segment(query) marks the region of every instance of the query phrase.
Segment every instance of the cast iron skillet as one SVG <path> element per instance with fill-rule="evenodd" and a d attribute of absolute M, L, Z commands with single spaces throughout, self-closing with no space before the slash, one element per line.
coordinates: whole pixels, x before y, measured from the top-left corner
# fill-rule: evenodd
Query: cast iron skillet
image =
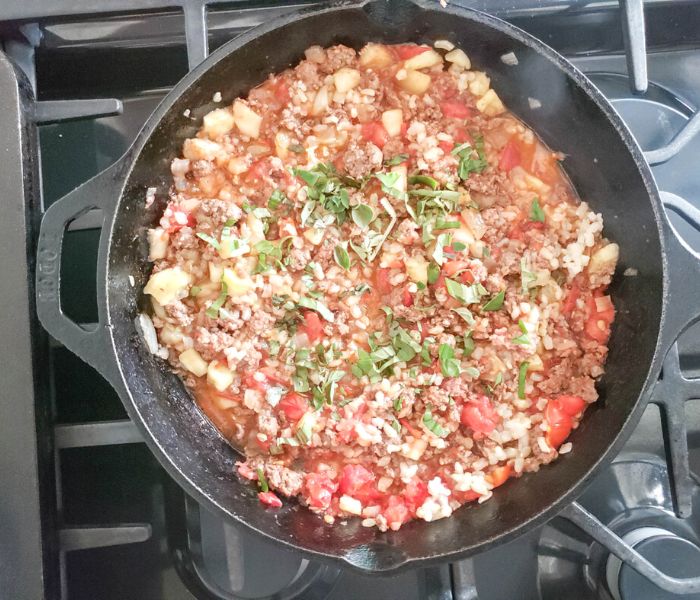
<path fill-rule="evenodd" d="M 659 373 L 661 361 L 678 334 L 695 316 L 688 286 L 700 273 L 696 258 L 671 231 L 647 163 L 624 124 L 597 89 L 568 62 L 544 44 L 511 25 L 481 13 L 453 7 L 441 8 L 435 0 L 373 0 L 339 4 L 283 17 L 240 36 L 219 49 L 178 83 L 149 119 L 128 152 L 115 164 L 50 207 L 43 219 L 38 247 L 37 310 L 45 329 L 111 381 L 154 454 L 184 489 L 207 507 L 285 545 L 323 557 L 336 558 L 367 571 L 386 571 L 417 563 L 466 556 L 513 537 L 550 518 L 574 499 L 601 466 L 616 453 L 638 420 Z M 150 272 L 145 232 L 160 217 L 171 181 L 169 162 L 179 154 L 183 140 L 196 133 L 203 115 L 213 108 L 212 95 L 219 90 L 228 103 L 272 74 L 297 63 L 308 46 L 343 43 L 358 49 L 368 41 L 429 43 L 446 37 L 464 49 L 477 67 L 486 70 L 503 101 L 553 148 L 567 154 L 563 165 L 581 197 L 604 216 L 607 237 L 619 243 L 621 250 L 618 271 L 610 288 L 617 311 L 605 374 L 599 385 L 600 398 L 571 437 L 574 450 L 540 471 L 508 482 L 486 504 L 463 507 L 450 518 L 432 523 L 413 521 L 397 532 L 380 533 L 351 519 L 346 526 L 329 526 L 291 500 L 280 510 L 266 510 L 258 501 L 252 485 L 239 481 L 233 465 L 239 457 L 203 415 L 165 363 L 149 354 L 134 324 L 144 305 L 141 290 Z M 67 319 L 60 310 L 60 256 L 63 233 L 68 222 L 92 207 L 102 208 L 105 216 L 99 250 L 97 278 L 99 325 L 89 332 Z M 144 209 L 145 190 L 157 184 L 157 201 L 149 210 Z M 500 59 L 505 53 L 514 52 L 519 64 L 510 67 Z M 668 273 L 667 253 L 674 252 L 674 272 Z M 542 108 L 531 109 L 527 98 L 540 99 Z M 628 266 L 639 270 L 636 276 L 622 276 Z M 182 116 L 190 108 L 194 121 Z"/>

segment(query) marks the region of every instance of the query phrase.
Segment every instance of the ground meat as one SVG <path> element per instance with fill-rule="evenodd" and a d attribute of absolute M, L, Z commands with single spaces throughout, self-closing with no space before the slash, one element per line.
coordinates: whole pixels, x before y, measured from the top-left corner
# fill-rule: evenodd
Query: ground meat
<path fill-rule="evenodd" d="M 326 61 L 319 66 L 324 73 L 332 73 L 338 70 L 339 68 L 354 65 L 356 55 L 356 51 L 353 49 L 343 45 L 337 45 L 326 49 Z"/>
<path fill-rule="evenodd" d="M 383 155 L 381 150 L 371 143 L 363 143 L 351 142 L 344 156 L 344 170 L 351 176 L 359 179 L 370 173 L 380 167 L 383 159 Z"/>
<path fill-rule="evenodd" d="M 160 349 L 223 435 L 243 448 L 248 460 L 239 466 L 240 474 L 254 482 L 261 468 L 273 494 L 294 495 L 329 522 L 358 515 L 365 526 L 396 529 L 412 518 L 431 520 L 449 516 L 463 502 L 509 493 L 510 485 L 494 491 L 506 476 L 534 470 L 556 458 L 566 432 L 577 427 L 582 415 L 564 415 L 555 428 L 548 405 L 569 394 L 580 407 L 597 400 L 595 381 L 604 371 L 607 331 L 615 312 L 602 294 L 614 268 L 613 247 L 593 260 L 594 253 L 605 246 L 601 218 L 579 201 L 555 161 L 540 161 L 551 153 L 526 126 L 493 103 L 482 113 L 488 75 L 443 64 L 420 70 L 431 82 L 424 94 L 402 82 L 397 50 L 376 48 L 375 57 L 393 64 L 368 68 L 349 47 L 309 48 L 299 66 L 269 77 L 248 95 L 246 119 L 222 103 L 182 152 L 191 158 L 172 162 L 173 188 L 158 231 L 149 238 L 154 265 L 145 293 L 151 295 Z M 468 137 L 479 142 L 480 161 L 466 175 L 451 150 Z M 532 148 L 531 159 L 517 169 L 502 166 L 503 150 L 509 142 Z M 427 486 L 424 502 L 405 502 Z M 328 84 L 328 105 L 316 91 Z M 535 196 L 546 216 L 536 216 Z"/>
<path fill-rule="evenodd" d="M 303 248 L 292 248 L 288 255 L 288 266 L 291 271 L 300 271 L 304 269 L 311 259 L 310 250 Z"/>

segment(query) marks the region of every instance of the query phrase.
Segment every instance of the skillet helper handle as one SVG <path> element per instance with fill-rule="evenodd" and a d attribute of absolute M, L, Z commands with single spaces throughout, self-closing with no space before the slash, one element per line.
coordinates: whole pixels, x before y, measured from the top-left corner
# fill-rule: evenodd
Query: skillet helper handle
<path fill-rule="evenodd" d="M 665 225 L 667 229 L 667 252 L 669 267 L 669 280 L 667 304 L 667 312 L 661 338 L 663 357 L 686 328 L 700 319 L 700 254 L 690 247 L 678 234 L 667 218 Z M 700 232 L 700 210 L 683 198 L 668 192 L 661 192 L 661 198 L 666 211 L 675 213 Z"/>
<path fill-rule="evenodd" d="M 700 577 L 688 578 L 678 578 L 670 576 L 661 571 L 582 506 L 575 502 L 565 508 L 560 515 L 574 524 L 603 546 L 622 561 L 658 587 L 672 594 L 684 595 L 700 593 Z"/>
<path fill-rule="evenodd" d="M 116 177 L 119 165 L 116 163 L 52 204 L 46 211 L 42 219 L 37 247 L 36 280 L 36 304 L 39 320 L 49 334 L 91 366 L 112 383 L 116 374 L 114 364 L 110 360 L 108 329 L 103 302 L 99 300 L 100 289 L 103 284 L 99 279 L 105 276 L 98 274 L 98 324 L 94 329 L 87 329 L 77 324 L 64 314 L 61 307 L 61 260 L 65 231 L 70 223 L 91 209 L 103 209 L 104 219 L 100 236 L 100 258 L 97 265 L 103 264 L 101 259 L 106 223 L 110 222 L 109 207 L 115 203 Z"/>

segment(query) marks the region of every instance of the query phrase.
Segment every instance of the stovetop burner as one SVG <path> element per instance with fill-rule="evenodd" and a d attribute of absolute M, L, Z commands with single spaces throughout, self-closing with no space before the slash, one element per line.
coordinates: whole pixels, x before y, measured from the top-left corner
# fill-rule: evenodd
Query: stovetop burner
<path fill-rule="evenodd" d="M 0 8 L 0 44 L 23 68 L 42 102 L 31 105 L 27 83 L 21 106 L 9 80 L 0 87 L 1 124 L 18 157 L 31 155 L 31 118 L 39 124 L 42 175 L 32 188 L 31 166 L 6 156 L 0 166 L 0 185 L 14 184 L 0 228 L 0 240 L 12 242 L 0 256 L 3 281 L 0 296 L 12 310 L 12 324 L 0 317 L 2 339 L 34 339 L 35 351 L 18 344 L 5 364 L 12 369 L 1 414 L 12 414 L 31 385 L 30 362 L 40 366 L 49 388 L 35 375 L 37 413 L 23 414 L 25 422 L 0 420 L 0 444 L 30 440 L 37 431 L 39 454 L 26 453 L 22 475 L 5 480 L 0 499 L 4 511 L 15 511 L 23 532 L 8 554 L 2 542 L 8 526 L 0 521 L 0 588 L 14 598 L 187 599 L 290 598 L 342 600 L 346 598 L 472 600 L 477 598 L 642 600 L 681 597 L 662 590 L 628 564 L 646 570 L 628 550 L 634 549 L 672 577 L 700 577 L 700 495 L 689 466 L 700 472 L 700 402 L 686 402 L 699 387 L 682 376 L 700 376 L 700 325 L 690 328 L 679 340 L 654 400 L 619 458 L 590 485 L 578 508 L 510 543 L 464 561 L 377 578 L 310 561 L 224 523 L 200 507 L 167 477 L 141 442 L 110 386 L 58 344 L 47 346 L 32 321 L 26 280 L 38 212 L 38 185 L 47 205 L 119 158 L 162 96 L 207 50 L 254 25 L 294 6 L 272 1 L 230 3 L 203 19 L 208 1 L 187 2 L 185 12 L 173 13 L 180 0 L 149 0 L 149 8 L 169 7 L 170 13 L 144 13 L 138 0 L 105 0 L 100 5 L 84 0 L 46 4 L 7 0 Z M 700 30 L 700 2 L 647 2 L 648 90 L 642 95 L 631 94 L 618 12 L 613 2 L 452 1 L 496 13 L 525 28 L 574 60 L 609 97 L 645 151 L 669 144 L 697 113 L 700 102 Z M 67 236 L 64 310 L 82 324 L 95 321 L 93 270 L 101 215 L 93 213 L 73 223 Z M 700 205 L 700 178 L 696 166 L 700 136 L 695 136 L 671 159 L 653 168 L 660 188 Z M 644 46 L 636 44 L 641 0 L 625 0 L 632 23 L 632 64 L 644 64 Z M 670 220 L 692 246 L 700 250 L 700 233 L 674 212 Z M 95 10 L 111 14 L 51 19 L 40 16 L 84 15 Z M 642 68 L 632 79 L 639 89 L 646 84 Z M 3 491 L 16 500 L 5 503 Z"/>

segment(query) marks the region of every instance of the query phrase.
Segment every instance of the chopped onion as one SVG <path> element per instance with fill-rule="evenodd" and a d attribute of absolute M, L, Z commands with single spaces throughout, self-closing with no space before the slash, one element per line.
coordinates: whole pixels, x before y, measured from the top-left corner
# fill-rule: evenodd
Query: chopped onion
<path fill-rule="evenodd" d="M 542 107 L 542 102 L 537 99 L 529 97 L 528 98 L 528 102 L 530 109 L 534 110 L 538 109 Z"/>

